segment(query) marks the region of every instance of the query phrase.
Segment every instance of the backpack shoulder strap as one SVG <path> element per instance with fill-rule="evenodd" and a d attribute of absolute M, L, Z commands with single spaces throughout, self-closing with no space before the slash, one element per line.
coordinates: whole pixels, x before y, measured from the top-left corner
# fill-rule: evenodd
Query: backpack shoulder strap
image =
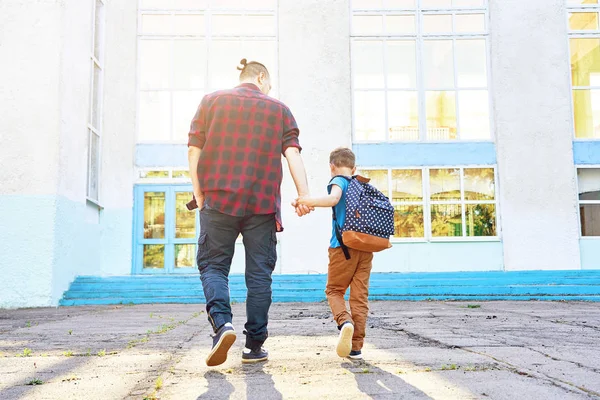
<path fill-rule="evenodd" d="M 335 230 L 335 234 L 338 241 L 339 242 L 345 257 L 348 261 L 351 257 L 348 248 L 343 242 L 341 228 L 338 223 L 335 211 L 335 207 L 332 207 L 332 213 L 334 224 Z M 349 182 L 356 177 L 351 178 L 343 175 L 336 175 L 330 180 L 329 184 L 331 184 L 334 179 L 338 177 L 346 179 Z"/>

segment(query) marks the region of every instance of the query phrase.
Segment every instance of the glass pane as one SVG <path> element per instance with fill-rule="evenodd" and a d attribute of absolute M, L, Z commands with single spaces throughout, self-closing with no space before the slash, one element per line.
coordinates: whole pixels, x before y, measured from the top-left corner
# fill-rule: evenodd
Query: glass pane
<path fill-rule="evenodd" d="M 172 93 L 173 99 L 173 140 L 183 142 L 187 142 L 191 122 L 198 108 L 203 96 L 203 92 L 187 91 L 179 92 L 177 91 Z"/>
<path fill-rule="evenodd" d="M 383 43 L 378 41 L 356 41 L 352 43 L 353 75 L 355 88 L 383 88 L 384 84 Z"/>
<path fill-rule="evenodd" d="M 387 84 L 389 88 L 404 88 L 409 89 L 416 88 L 416 46 L 415 41 L 390 41 L 386 43 L 387 49 Z M 362 63 L 373 63 L 373 58 L 366 58 Z"/>
<path fill-rule="evenodd" d="M 143 179 L 156 179 L 169 178 L 169 171 L 163 170 L 165 171 L 156 170 L 153 170 L 149 171 L 140 171 L 139 176 Z"/>
<path fill-rule="evenodd" d="M 175 34 L 180 35 L 187 36 L 196 36 L 205 35 L 205 16 L 202 14 L 195 15 L 174 15 L 174 30 Z"/>
<path fill-rule="evenodd" d="M 383 7 L 386 9 L 414 9 L 415 7 L 415 0 L 383 0 Z M 370 2 L 369 0 L 365 1 L 364 0 L 360 2 Z"/>
<path fill-rule="evenodd" d="M 569 13 L 569 26 L 571 30 L 598 30 L 598 14 L 586 12 L 587 13 Z"/>
<path fill-rule="evenodd" d="M 593 139 L 600 138 L 600 90 L 573 90 L 574 113 L 575 133 L 577 138 L 584 139 Z"/>
<path fill-rule="evenodd" d="M 196 238 L 196 213 L 187 209 L 186 204 L 194 198 L 192 192 L 176 192 L 175 217 L 175 238 Z"/>
<path fill-rule="evenodd" d="M 99 200 L 99 181 L 100 159 L 100 138 L 96 134 L 91 131 L 88 131 L 90 136 L 89 139 L 90 140 L 89 147 L 89 159 L 88 182 L 88 192 L 87 194 L 89 198 L 95 200 Z"/>
<path fill-rule="evenodd" d="M 276 8 L 276 0 L 255 0 L 251 1 L 245 0 L 228 0 L 226 1 L 217 1 L 213 3 L 213 8 L 228 9 L 235 9 L 239 10 L 248 9 L 252 9 L 256 10 L 259 9 L 263 10 Z"/>
<path fill-rule="evenodd" d="M 451 0 L 421 0 L 421 4 L 422 8 L 449 8 L 453 5 L 452 4 Z"/>
<path fill-rule="evenodd" d="M 159 9 L 201 9 L 207 7 L 207 0 L 172 0 L 168 1 L 162 0 L 142 0 L 141 5 L 142 8 Z"/>
<path fill-rule="evenodd" d="M 416 32 L 415 21 L 415 15 L 404 15 L 400 16 L 394 15 L 389 15 L 385 17 L 386 29 L 387 34 L 413 34 Z"/>
<path fill-rule="evenodd" d="M 245 19 L 244 33 L 247 35 L 256 36 L 274 36 L 276 33 L 276 21 L 275 16 L 271 15 L 248 15 Z"/>
<path fill-rule="evenodd" d="M 242 35 L 245 30 L 245 25 L 244 16 L 240 15 L 212 15 L 212 35 Z"/>
<path fill-rule="evenodd" d="M 383 92 L 366 92 L 356 91 L 354 97 L 355 131 L 355 140 L 361 140 L 380 141 L 385 140 L 385 96 Z"/>
<path fill-rule="evenodd" d="M 581 168 L 577 170 L 578 180 L 579 196 L 579 200 L 600 201 L 600 169 L 592 168 Z"/>
<path fill-rule="evenodd" d="M 459 111 L 460 133 L 460 139 L 465 140 L 485 140 L 490 139 L 490 128 L 488 95 L 488 91 L 458 91 Z"/>
<path fill-rule="evenodd" d="M 405 201 L 423 201 L 422 169 L 411 169 L 409 170 L 392 170 L 392 201 L 396 202 Z"/>
<path fill-rule="evenodd" d="M 418 97 L 417 92 L 388 92 L 388 108 L 389 136 L 390 140 L 411 141 L 415 141 L 419 140 L 418 101 Z"/>
<path fill-rule="evenodd" d="M 423 51 L 424 72 L 426 88 L 434 89 L 439 88 L 454 88 L 454 73 L 453 50 L 453 43 L 449 40 L 428 40 L 424 42 Z"/>
<path fill-rule="evenodd" d="M 175 244 L 175 258 L 174 262 L 175 268 L 192 268 L 196 265 L 195 261 L 196 257 L 196 246 L 192 244 Z"/>
<path fill-rule="evenodd" d="M 174 42 L 174 87 L 184 89 L 194 89 L 205 87 L 206 63 L 206 49 L 204 41 L 194 40 L 183 40 Z"/>
<path fill-rule="evenodd" d="M 456 40 L 456 52 L 457 84 L 459 88 L 483 88 L 487 86 L 487 72 L 486 49 L 486 44 L 485 40 Z"/>
<path fill-rule="evenodd" d="M 139 122 L 139 133 L 138 137 L 140 141 L 159 140 L 170 140 L 170 94 L 167 92 L 140 92 L 140 99 Z"/>
<path fill-rule="evenodd" d="M 212 89 L 224 89 L 231 88 L 239 84 L 239 74 L 241 72 L 236 69 L 239 63 L 242 58 L 248 58 L 242 48 L 242 42 L 238 41 L 210 41 L 210 47 L 209 68 L 209 84 Z"/>
<path fill-rule="evenodd" d="M 580 216 L 581 222 L 582 236 L 600 236 L 600 204 L 586 204 L 584 205 L 580 205 Z"/>
<path fill-rule="evenodd" d="M 94 55 L 98 61 L 103 61 L 102 47 L 102 43 L 104 35 L 104 22 L 105 18 L 104 13 L 104 6 L 99 0 L 95 0 L 95 7 L 94 46 Z"/>
<path fill-rule="evenodd" d="M 164 268 L 165 254 L 164 255 L 165 245 L 143 245 L 143 268 L 161 269 Z"/>
<path fill-rule="evenodd" d="M 246 54 L 237 60 L 238 66 L 241 58 L 246 58 L 250 61 L 256 61 L 262 63 L 267 68 L 271 75 L 273 81 L 277 75 L 277 56 L 276 58 L 277 43 L 273 40 L 259 40 L 253 41 L 247 40 L 241 45 L 240 54 Z M 235 75 L 239 78 L 239 73 Z"/>
<path fill-rule="evenodd" d="M 464 192 L 465 200 L 495 200 L 495 183 L 494 168 L 466 168 L 464 171 Z"/>
<path fill-rule="evenodd" d="M 157 89 L 168 88 L 170 84 L 171 68 L 172 57 L 171 52 L 171 42 L 163 40 L 140 40 L 139 45 L 140 69 L 140 85 L 142 89 Z M 192 62 L 194 61 L 194 57 L 192 57 Z"/>
<path fill-rule="evenodd" d="M 389 9 L 415 9 L 415 0 L 352 0 L 353 9 L 368 9 L 372 10 Z"/>
<path fill-rule="evenodd" d="M 394 222 L 395 230 L 394 237 L 409 238 L 420 238 L 424 237 L 424 215 L 422 206 L 410 205 L 395 205 Z"/>
<path fill-rule="evenodd" d="M 93 66 L 94 72 L 93 84 L 92 89 L 93 90 L 92 97 L 92 118 L 91 123 L 93 127 L 99 130 L 100 129 L 101 115 L 101 88 L 102 72 L 98 66 L 94 62 Z"/>
<path fill-rule="evenodd" d="M 460 182 L 460 169 L 456 168 L 452 169 L 430 169 L 430 199 L 433 201 L 438 201 L 461 200 Z"/>
<path fill-rule="evenodd" d="M 360 175 L 371 179 L 369 183 L 376 188 L 381 191 L 384 195 L 388 196 L 389 191 L 388 176 L 388 170 L 361 170 Z"/>
<path fill-rule="evenodd" d="M 165 239 L 165 200 L 166 196 L 165 192 L 144 192 L 144 239 Z"/>
<path fill-rule="evenodd" d="M 497 236 L 496 225 L 496 216 L 495 205 L 491 204 L 468 204 L 466 207 L 466 220 L 467 236 L 476 237 L 490 237 Z"/>
<path fill-rule="evenodd" d="M 456 131 L 456 96 L 455 92 L 426 92 L 427 133 L 427 140 L 453 140 L 457 138 Z"/>
<path fill-rule="evenodd" d="M 174 178 L 190 178 L 189 173 L 189 171 L 185 170 L 174 170 L 172 176 Z"/>
<path fill-rule="evenodd" d="M 423 15 L 423 33 L 429 34 L 438 33 L 452 33 L 452 15 Z"/>
<path fill-rule="evenodd" d="M 572 82 L 573 86 L 600 86 L 600 38 L 576 38 L 570 40 L 571 60 Z"/>
<path fill-rule="evenodd" d="M 567 5 L 579 5 L 594 4 L 598 4 L 598 0 L 567 0 Z"/>
<path fill-rule="evenodd" d="M 170 15 L 150 14 L 146 14 L 141 16 L 141 33 L 145 35 L 168 35 L 172 33 L 171 26 L 172 21 Z"/>
<path fill-rule="evenodd" d="M 485 30 L 485 14 L 456 14 L 455 17 L 455 23 L 454 28 L 455 32 L 461 33 L 484 32 Z"/>
<path fill-rule="evenodd" d="M 462 236 L 462 208 L 460 204 L 447 204 L 441 205 L 431 205 L 431 229 L 433 237 L 458 237 Z"/>
<path fill-rule="evenodd" d="M 383 1 L 381 0 L 352 0 L 351 2 L 353 10 L 354 9 L 376 9 L 378 10 L 383 8 Z"/>
<path fill-rule="evenodd" d="M 484 1 L 486 0 L 453 0 L 452 3 L 454 7 L 483 7 L 484 5 Z"/>
<path fill-rule="evenodd" d="M 372 16 L 356 15 L 352 17 L 352 23 L 353 33 L 356 35 L 377 35 L 383 33 L 383 16 Z"/>

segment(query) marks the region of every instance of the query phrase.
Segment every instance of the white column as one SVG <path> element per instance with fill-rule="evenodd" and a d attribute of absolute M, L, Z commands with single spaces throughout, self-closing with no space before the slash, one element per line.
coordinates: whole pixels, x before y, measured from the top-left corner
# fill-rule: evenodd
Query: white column
<path fill-rule="evenodd" d="M 493 104 L 498 161 L 501 226 L 504 245 L 504 261 L 506 270 L 580 269 L 576 191 L 572 144 L 572 125 L 569 59 L 564 0 L 490 0 L 491 61 Z"/>
<path fill-rule="evenodd" d="M 327 1 L 311 0 L 289 1 L 279 0 L 279 73 L 280 99 L 289 106 L 299 125 L 303 157 L 307 167 L 310 189 L 313 194 L 326 194 L 326 187 L 330 177 L 328 153 L 336 147 L 351 146 L 350 32 L 349 1 Z M 284 225 L 286 230 L 281 236 L 281 272 L 288 273 L 327 272 L 327 251 L 331 230 L 331 209 L 321 209 L 302 218 L 298 218 L 289 204 L 296 194 L 291 178 L 287 173 L 282 188 Z"/>

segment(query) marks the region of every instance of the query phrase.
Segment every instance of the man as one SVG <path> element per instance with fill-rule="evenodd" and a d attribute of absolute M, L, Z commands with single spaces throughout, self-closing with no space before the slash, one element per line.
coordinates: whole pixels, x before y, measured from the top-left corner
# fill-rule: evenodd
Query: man
<path fill-rule="evenodd" d="M 308 186 L 298 138 L 299 132 L 294 116 L 284 104 L 268 96 L 271 86 L 269 72 L 264 65 L 243 59 L 240 76 L 240 85 L 233 89 L 214 92 L 204 97 L 191 124 L 188 147 L 189 168 L 196 202 L 200 210 L 201 233 L 198 242 L 197 262 L 205 296 L 208 317 L 214 331 L 213 347 L 206 360 L 208 366 L 221 365 L 227 358 L 227 353 L 237 337 L 233 327 L 229 294 L 228 277 L 237 237 L 242 234 L 246 254 L 247 320 L 245 327 L 246 343 L 242 355 L 242 363 L 266 361 L 269 355 L 262 346 L 267 338 L 268 313 L 271 303 L 271 276 L 276 264 L 276 232 L 282 231 L 280 186 L 282 178 L 281 154 L 285 156 L 299 196 L 308 195 Z M 295 212 L 301 217 L 311 211 L 308 207 L 298 205 Z"/>

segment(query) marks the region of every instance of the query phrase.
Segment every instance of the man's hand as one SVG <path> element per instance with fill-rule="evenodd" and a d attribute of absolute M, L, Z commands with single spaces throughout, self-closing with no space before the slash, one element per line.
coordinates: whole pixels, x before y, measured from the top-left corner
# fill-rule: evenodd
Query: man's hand
<path fill-rule="evenodd" d="M 310 197 L 308 196 L 302 196 L 295 200 L 291 203 L 294 208 L 295 208 L 296 214 L 300 217 L 301 217 L 308 214 L 312 211 L 314 211 L 314 206 L 313 208 L 310 204 Z"/>
<path fill-rule="evenodd" d="M 205 197 L 203 193 L 201 192 L 196 192 L 195 190 L 194 194 L 194 198 L 196 201 L 197 206 L 199 210 L 202 210 L 204 202 Z"/>

